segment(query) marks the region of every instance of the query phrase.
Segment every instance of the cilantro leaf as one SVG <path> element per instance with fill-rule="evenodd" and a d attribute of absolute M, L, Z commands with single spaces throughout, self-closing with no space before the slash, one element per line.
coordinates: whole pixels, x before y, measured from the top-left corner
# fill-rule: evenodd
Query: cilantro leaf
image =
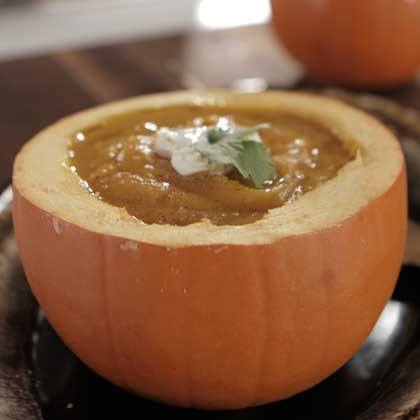
<path fill-rule="evenodd" d="M 216 127 L 209 130 L 207 136 L 208 138 L 208 142 L 211 144 L 217 143 L 220 140 L 227 134 L 227 130 L 220 127 Z"/>
<path fill-rule="evenodd" d="M 242 148 L 241 152 L 234 160 L 233 164 L 245 179 L 250 178 L 257 188 L 261 188 L 266 181 L 274 178 L 276 174 L 275 164 L 268 151 L 266 146 L 262 143 L 247 140 L 242 142 Z"/>
<path fill-rule="evenodd" d="M 262 143 L 247 138 L 261 128 L 266 128 L 270 125 L 264 124 L 259 125 L 245 130 L 238 131 L 231 133 L 221 129 L 217 128 L 210 130 L 207 137 L 207 142 L 201 142 L 194 145 L 197 151 L 211 163 L 216 163 L 230 165 L 234 166 L 245 179 L 250 179 L 256 188 L 262 188 L 265 182 L 274 178 L 276 174 L 275 164 L 266 146 Z"/>
<path fill-rule="evenodd" d="M 207 143 L 197 143 L 194 145 L 196 149 L 202 156 L 206 158 L 212 163 L 233 164 L 235 159 L 237 159 L 241 153 L 243 149 L 242 141 L 236 138 L 226 137 L 223 140 L 213 144 Z"/>

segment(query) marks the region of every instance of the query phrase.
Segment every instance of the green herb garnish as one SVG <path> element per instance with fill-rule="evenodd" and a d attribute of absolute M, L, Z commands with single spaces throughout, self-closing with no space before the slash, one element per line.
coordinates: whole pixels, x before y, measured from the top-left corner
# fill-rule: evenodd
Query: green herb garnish
<path fill-rule="evenodd" d="M 216 127 L 209 130 L 207 135 L 208 137 L 208 142 L 211 144 L 217 143 L 220 140 L 226 135 L 228 131 L 227 130 L 220 127 Z"/>
<path fill-rule="evenodd" d="M 247 140 L 248 137 L 256 133 L 261 129 L 270 128 L 270 124 L 268 123 L 262 123 L 255 126 L 237 132 L 237 135 L 240 139 Z"/>
<path fill-rule="evenodd" d="M 208 130 L 208 143 L 198 143 L 194 145 L 197 151 L 211 163 L 228 164 L 233 165 L 245 179 L 251 179 L 255 187 L 262 188 L 265 182 L 273 179 L 276 175 L 275 164 L 267 148 L 264 144 L 248 139 L 251 135 L 256 133 L 259 129 L 269 127 L 268 123 L 260 125 L 241 131 L 228 132 L 219 128 Z"/>
<path fill-rule="evenodd" d="M 271 180 L 275 177 L 276 173 L 275 165 L 273 160 L 271 157 L 267 148 L 263 143 L 259 143 L 254 141 L 247 140 L 242 142 L 243 149 L 234 163 L 234 165 L 244 178 L 248 179 L 249 177 L 253 182 L 256 188 L 261 188 L 265 182 Z"/>

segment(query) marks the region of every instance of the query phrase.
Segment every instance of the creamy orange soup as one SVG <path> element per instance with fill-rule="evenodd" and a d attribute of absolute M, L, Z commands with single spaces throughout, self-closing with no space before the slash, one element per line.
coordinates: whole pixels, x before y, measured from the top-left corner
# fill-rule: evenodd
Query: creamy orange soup
<path fill-rule="evenodd" d="M 143 110 L 105 120 L 101 124 L 77 133 L 69 151 L 68 165 L 84 182 L 89 191 L 96 195 L 99 199 L 118 207 L 125 208 L 128 213 L 146 223 L 186 225 L 206 219 L 217 225 L 240 225 L 250 223 L 262 218 L 268 210 L 287 204 L 336 175 L 339 169 L 354 157 L 353 153 L 327 128 L 295 116 L 282 114 L 271 110 L 256 110 L 209 106 L 183 105 L 157 109 Z M 263 188 L 255 188 L 251 182 L 245 179 L 234 169 L 225 175 L 202 172 L 186 176 L 178 174 L 173 168 L 170 161 L 156 154 L 153 147 L 153 137 L 158 127 L 183 127 L 201 125 L 214 125 L 220 117 L 231 116 L 236 123 L 245 126 L 253 126 L 262 123 L 270 123 L 269 128 L 260 129 L 261 138 L 270 151 L 276 166 L 277 176 L 264 184 Z"/>

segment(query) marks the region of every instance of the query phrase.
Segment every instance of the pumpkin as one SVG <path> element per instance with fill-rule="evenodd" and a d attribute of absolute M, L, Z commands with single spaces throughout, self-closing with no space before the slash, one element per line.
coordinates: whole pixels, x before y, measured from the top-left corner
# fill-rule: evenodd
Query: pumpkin
<path fill-rule="evenodd" d="M 242 94 L 225 91 L 183 92 L 145 96 L 105 105 L 70 116 L 45 129 L 25 145 L 16 158 L 13 177 L 14 199 L 14 225 L 22 262 L 31 287 L 51 323 L 68 346 L 91 368 L 119 386 L 149 398 L 180 406 L 214 409 L 247 407 L 286 398 L 318 383 L 346 362 L 356 351 L 370 332 L 393 290 L 400 267 L 406 235 L 406 179 L 404 161 L 399 145 L 391 133 L 372 117 L 333 100 L 310 95 L 276 92 Z M 119 209 L 100 200 L 80 187 L 77 177 L 63 166 L 68 144 L 76 131 L 100 123 L 107 117 L 135 110 L 196 102 L 277 110 L 301 116 L 331 127 L 342 141 L 358 146 L 358 157 L 344 166 L 335 177 L 287 205 L 271 210 L 262 220 L 238 227 L 213 225 L 205 221 L 185 226 L 146 224 L 132 217 L 124 217 Z"/>
<path fill-rule="evenodd" d="M 324 81 L 346 85 L 382 87 L 396 84 L 412 79 L 420 69 L 420 1 L 392 0 L 355 0 L 351 1 L 329 0 L 325 1 L 313 0 L 272 0 L 273 20 L 274 27 L 287 49 L 306 67 L 308 71 Z"/>

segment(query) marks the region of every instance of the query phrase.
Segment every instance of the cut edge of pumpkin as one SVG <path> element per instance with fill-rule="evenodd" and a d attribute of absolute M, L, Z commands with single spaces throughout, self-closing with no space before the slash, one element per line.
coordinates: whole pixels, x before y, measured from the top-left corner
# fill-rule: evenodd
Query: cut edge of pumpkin
<path fill-rule="evenodd" d="M 15 161 L 13 180 L 14 190 L 32 204 L 63 221 L 97 233 L 168 247 L 221 244 L 269 244 L 289 236 L 313 232 L 339 225 L 388 191 L 405 170 L 404 161 L 400 146 L 391 132 L 375 119 L 364 113 L 334 100 L 314 95 L 273 91 L 254 94 L 236 93 L 226 90 L 176 92 L 144 96 L 123 100 L 83 111 L 61 120 L 42 131 L 24 146 Z M 356 158 L 344 166 L 335 177 L 302 196 L 294 202 L 271 210 L 260 220 L 254 223 L 238 226 L 215 226 L 207 220 L 186 226 L 147 224 L 130 216 L 123 210 L 101 201 L 81 187 L 79 178 L 64 166 L 68 146 L 76 132 L 101 123 L 111 116 L 135 110 L 186 103 L 203 104 L 261 109 L 272 109 L 309 119 L 333 130 L 337 137 L 350 147 L 358 150 Z"/>

